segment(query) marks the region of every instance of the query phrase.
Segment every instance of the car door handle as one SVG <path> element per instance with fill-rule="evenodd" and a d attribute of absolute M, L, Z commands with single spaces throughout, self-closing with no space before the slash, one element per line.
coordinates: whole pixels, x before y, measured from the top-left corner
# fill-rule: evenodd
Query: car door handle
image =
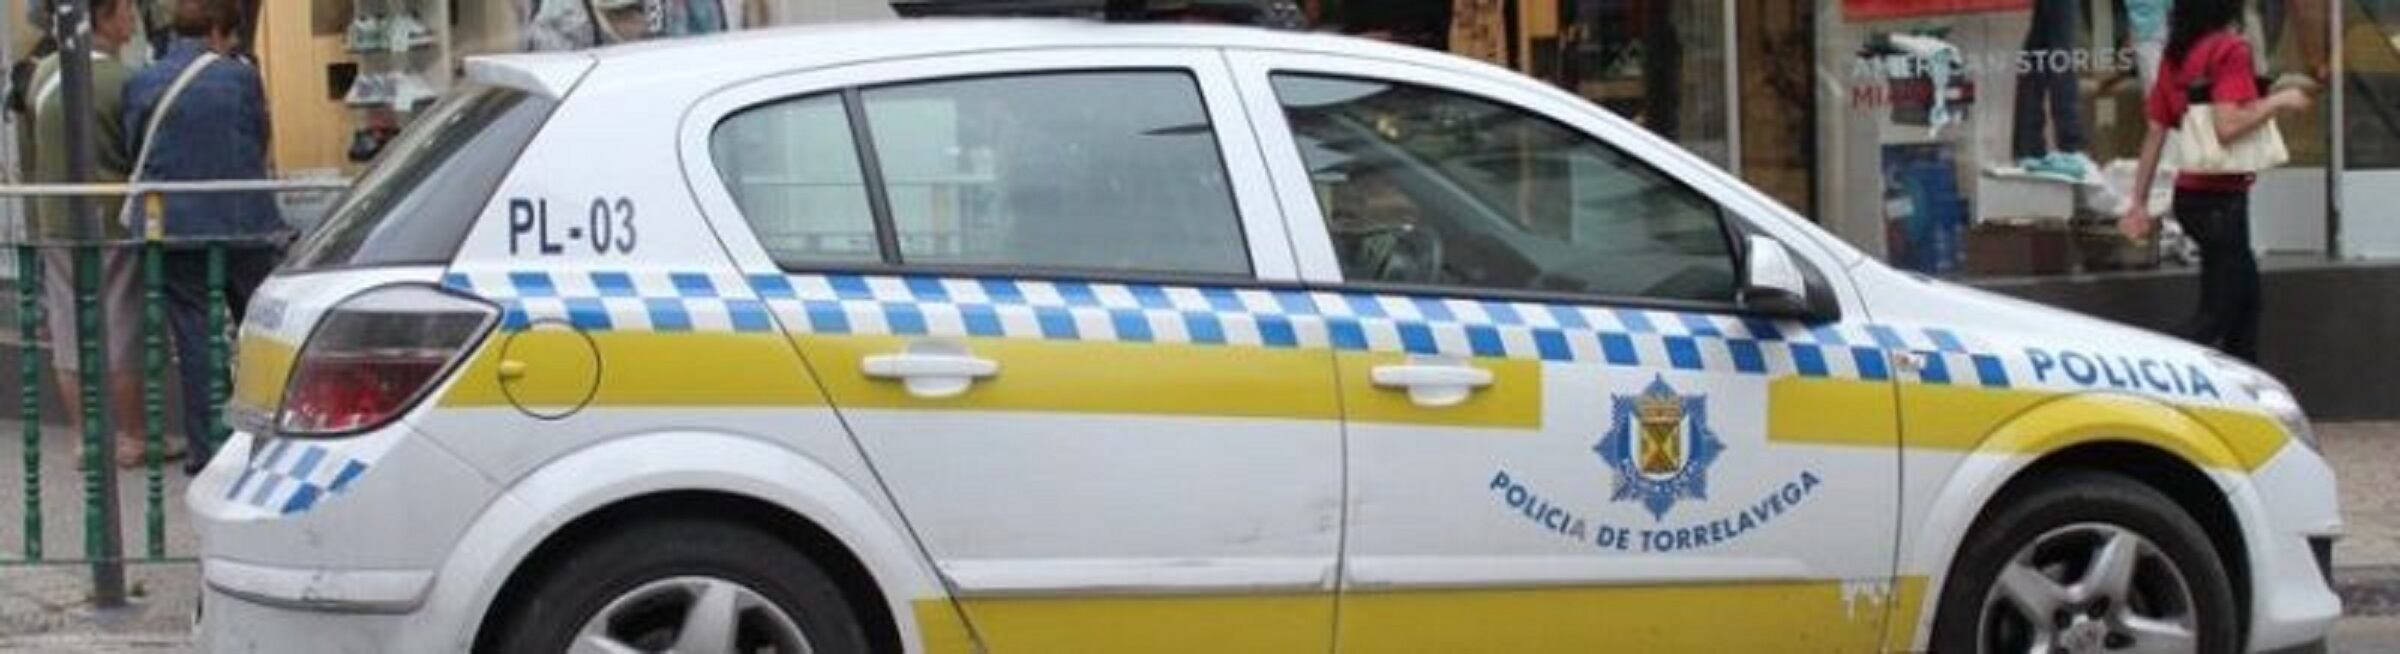
<path fill-rule="evenodd" d="M 862 359 L 861 372 L 870 379 L 899 380 L 911 395 L 924 398 L 942 398 L 960 395 L 978 380 L 996 376 L 1000 365 L 993 360 L 977 357 L 964 351 L 964 347 L 948 347 L 917 344 L 904 353 L 871 355 Z"/>
<path fill-rule="evenodd" d="M 1489 370 L 1474 367 L 1461 362 L 1414 361 L 1404 364 L 1376 366 L 1369 371 L 1373 385 L 1384 388 L 1405 389 L 1415 404 L 1428 407 L 1446 407 L 1463 403 L 1475 390 L 1490 386 L 1495 378 Z"/>

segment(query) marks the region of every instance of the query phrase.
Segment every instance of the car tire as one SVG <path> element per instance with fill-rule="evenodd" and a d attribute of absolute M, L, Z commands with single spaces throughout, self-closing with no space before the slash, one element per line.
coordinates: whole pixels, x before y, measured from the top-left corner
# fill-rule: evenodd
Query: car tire
<path fill-rule="evenodd" d="M 745 646 L 724 651 L 795 651 L 847 653 L 867 651 L 864 628 L 838 586 L 796 546 L 758 530 L 714 520 L 680 519 L 635 524 L 559 555 L 506 612 L 487 652 L 565 653 L 586 638 L 600 638 L 638 652 L 694 648 L 716 633 Z M 683 626 L 694 623 L 724 625 L 724 630 L 687 630 Z"/>
<path fill-rule="evenodd" d="M 2238 652 L 2242 630 L 2233 591 L 2216 547 L 2194 519 L 2164 494 L 2124 476 L 2088 471 L 2066 471 L 2026 480 L 2017 491 L 2008 493 L 1969 531 L 1942 590 L 1931 641 L 1933 652 L 1968 654 L 2001 651 L 2039 651 L 2030 644 L 2046 642 L 2057 652 L 2100 643 L 2099 649 L 2116 649 L 2148 637 L 2204 654 Z M 2047 607 L 2048 620 L 2038 623 L 2033 616 Z"/>

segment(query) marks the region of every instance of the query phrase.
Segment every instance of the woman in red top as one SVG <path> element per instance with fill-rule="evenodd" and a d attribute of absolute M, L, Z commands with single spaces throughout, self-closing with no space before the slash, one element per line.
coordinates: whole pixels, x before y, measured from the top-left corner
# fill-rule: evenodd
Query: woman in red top
<path fill-rule="evenodd" d="M 2179 125 L 2195 88 L 2205 88 L 2220 142 L 2232 143 L 2272 120 L 2279 113 L 2306 109 L 2311 102 L 2303 91 L 2288 88 L 2262 98 L 2253 67 L 2250 47 L 2238 31 L 2242 14 L 2239 0 L 2176 0 L 2172 9 L 2163 69 L 2147 98 L 2148 130 L 2141 149 L 2132 202 L 2119 223 L 2128 236 L 2139 239 L 2156 227 L 2146 203 L 2167 132 Z M 2173 212 L 2178 223 L 2198 243 L 2201 258 L 2200 299 L 2187 336 L 2194 341 L 2255 362 L 2260 305 L 2259 275 L 2249 236 L 2247 201 L 2255 175 L 2180 173 L 2175 178 Z"/>

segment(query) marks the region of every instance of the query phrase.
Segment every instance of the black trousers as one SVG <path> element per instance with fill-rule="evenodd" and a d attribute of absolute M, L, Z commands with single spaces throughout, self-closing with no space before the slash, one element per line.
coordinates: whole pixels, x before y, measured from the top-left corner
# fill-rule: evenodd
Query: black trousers
<path fill-rule="evenodd" d="M 2261 283 L 2258 265 L 2251 246 L 2247 213 L 2248 192 L 2211 192 L 2177 189 L 2174 196 L 2173 214 L 2183 229 L 2199 246 L 2201 262 L 2199 300 L 2185 335 L 2194 342 L 2213 347 L 2244 360 L 2256 362 L 2261 308 Z"/>
<path fill-rule="evenodd" d="M 168 321 L 178 354 L 177 361 L 182 397 L 182 418 L 190 453 L 186 470 L 198 470 L 213 452 L 208 437 L 216 420 L 216 408 L 209 403 L 210 371 L 206 356 L 208 299 L 206 250 L 171 249 L 163 254 Z M 276 248 L 229 246 L 225 250 L 225 285 L 223 298 L 230 325 L 238 328 L 253 293 L 272 271 L 280 257 Z"/>
<path fill-rule="evenodd" d="M 2077 46 L 2076 34 L 2079 23 L 2080 5 L 2073 0 L 2035 0 L 2031 25 L 2021 47 L 2017 90 L 2012 121 L 2012 155 L 2019 159 L 2037 157 L 2052 152 L 2083 152 L 2087 144 L 2080 108 L 2081 100 L 2076 67 L 2071 58 Z"/>

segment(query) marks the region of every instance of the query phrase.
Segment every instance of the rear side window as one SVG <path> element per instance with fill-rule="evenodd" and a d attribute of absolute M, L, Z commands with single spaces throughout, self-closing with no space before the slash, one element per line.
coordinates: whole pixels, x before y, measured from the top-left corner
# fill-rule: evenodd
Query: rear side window
<path fill-rule="evenodd" d="M 841 95 L 831 94 L 784 101 L 744 111 L 723 123 L 712 136 L 712 158 L 759 241 L 781 267 L 804 267 L 812 264 L 874 262 L 880 260 L 876 231 L 863 173 Z"/>
<path fill-rule="evenodd" d="M 1197 83 L 1189 74 L 1170 71 L 1104 71 L 998 76 L 902 84 L 786 100 L 741 112 L 720 125 L 712 141 L 712 156 L 734 199 L 773 259 L 788 269 L 873 261 L 930 268 L 1238 276 L 1252 271 L 1227 175 Z M 876 237 L 888 233 L 892 252 L 882 252 Z"/>
<path fill-rule="evenodd" d="M 296 245 L 285 266 L 296 271 L 348 266 L 446 263 L 454 256 L 477 217 L 520 154 L 555 107 L 555 102 L 512 89 L 470 86 L 442 100 L 401 134 L 347 193 L 319 227 Z"/>

